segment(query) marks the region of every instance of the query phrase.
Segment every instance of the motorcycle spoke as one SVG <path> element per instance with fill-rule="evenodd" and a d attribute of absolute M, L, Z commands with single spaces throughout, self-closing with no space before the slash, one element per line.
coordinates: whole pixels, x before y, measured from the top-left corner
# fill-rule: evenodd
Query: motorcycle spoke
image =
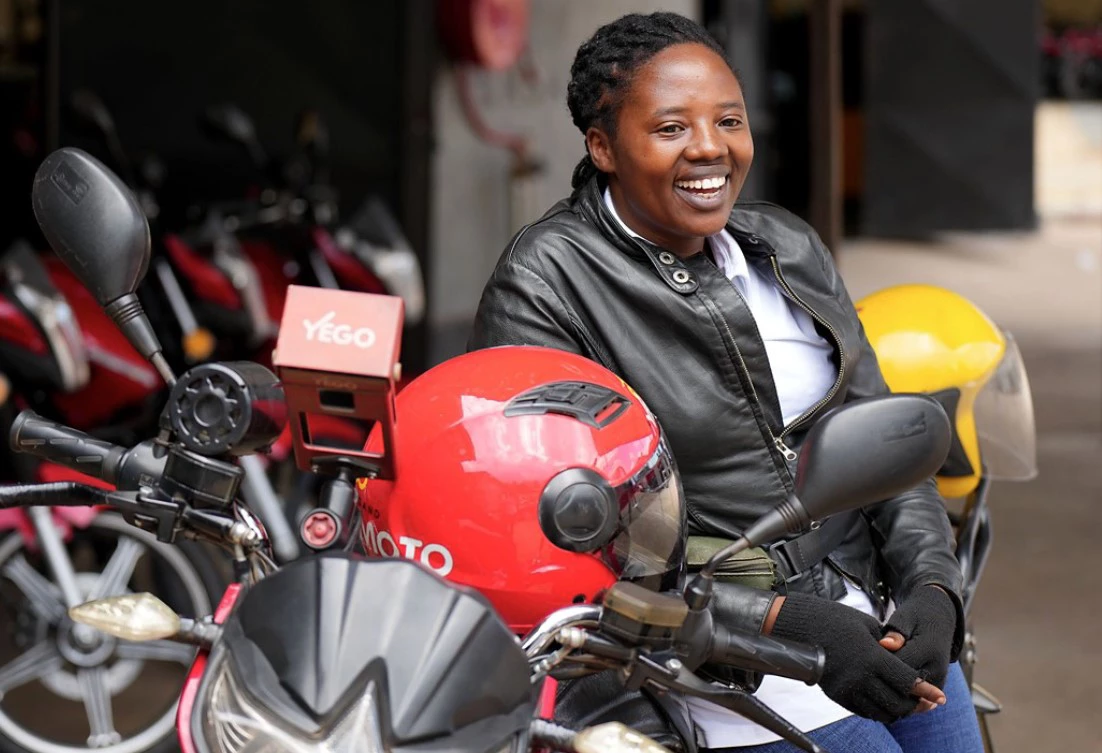
<path fill-rule="evenodd" d="M 0 668 L 0 699 L 7 692 L 57 671 L 61 668 L 62 658 L 52 641 L 47 640 L 39 643 L 12 661 Z"/>
<path fill-rule="evenodd" d="M 119 742 L 121 737 L 114 727 L 111 693 L 107 685 L 106 671 L 102 666 L 78 670 L 78 683 L 89 722 L 90 732 L 87 743 L 92 748 L 105 747 Z"/>
<path fill-rule="evenodd" d="M 145 551 L 145 546 L 130 537 L 119 537 L 116 549 L 101 573 L 95 585 L 91 596 L 92 600 L 123 594 L 133 574 L 139 560 Z"/>
<path fill-rule="evenodd" d="M 57 624 L 67 612 L 56 589 L 50 581 L 31 566 L 21 553 L 11 559 L 2 572 L 26 597 L 32 609 L 39 618 L 50 624 Z"/>
<path fill-rule="evenodd" d="M 185 665 L 190 665 L 194 659 L 197 647 L 166 640 L 157 640 L 144 642 L 120 641 L 116 647 L 116 655 L 121 659 L 173 662 Z"/>

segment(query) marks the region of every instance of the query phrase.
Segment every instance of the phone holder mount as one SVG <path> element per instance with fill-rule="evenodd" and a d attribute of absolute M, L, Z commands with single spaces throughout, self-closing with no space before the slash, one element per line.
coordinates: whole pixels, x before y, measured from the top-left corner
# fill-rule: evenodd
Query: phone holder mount
<path fill-rule="evenodd" d="M 306 546 L 318 550 L 344 545 L 348 541 L 355 504 L 355 480 L 362 477 L 393 479 L 395 474 L 394 443 L 396 382 L 401 378 L 399 355 L 404 314 L 402 299 L 397 297 L 291 285 L 288 290 L 273 362 L 284 387 L 296 464 L 303 471 L 328 477 L 320 494 L 319 506 L 304 517 L 299 533 Z M 382 453 L 325 445 L 312 430 L 311 418 L 324 416 L 374 423 L 383 441 Z"/>

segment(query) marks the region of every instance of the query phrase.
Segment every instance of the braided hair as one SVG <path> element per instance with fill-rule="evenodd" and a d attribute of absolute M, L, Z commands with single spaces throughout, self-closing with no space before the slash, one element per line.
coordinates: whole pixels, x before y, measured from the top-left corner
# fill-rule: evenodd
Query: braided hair
<path fill-rule="evenodd" d="M 592 37 L 580 46 L 571 67 L 571 76 L 567 88 L 567 102 L 574 125 L 584 134 L 592 127 L 599 127 L 610 135 L 614 134 L 617 114 L 635 72 L 653 57 L 667 48 L 678 44 L 693 43 L 705 45 L 726 60 L 723 50 L 701 25 L 683 16 L 668 12 L 657 12 L 650 14 L 628 14 L 599 28 Z M 575 192 L 587 183 L 598 171 L 587 150 L 586 154 L 574 169 L 571 184 Z"/>

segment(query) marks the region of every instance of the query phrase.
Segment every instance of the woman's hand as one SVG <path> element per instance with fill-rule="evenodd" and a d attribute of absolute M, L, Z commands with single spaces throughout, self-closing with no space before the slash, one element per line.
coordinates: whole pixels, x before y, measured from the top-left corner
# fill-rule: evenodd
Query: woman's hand
<path fill-rule="evenodd" d="M 829 698 L 856 714 L 885 723 L 889 723 L 917 711 L 925 711 L 945 702 L 945 695 L 937 688 L 921 679 L 919 672 L 878 643 L 883 629 L 875 618 L 839 603 L 798 593 L 776 599 L 764 631 L 777 636 L 820 646 L 825 650 L 826 664 L 820 685 Z"/>
<path fill-rule="evenodd" d="M 918 588 L 893 612 L 886 625 L 880 644 L 918 672 L 923 679 L 940 688 L 944 685 L 950 661 L 951 645 L 956 625 L 956 611 L 950 597 L 941 587 L 932 585 Z"/>

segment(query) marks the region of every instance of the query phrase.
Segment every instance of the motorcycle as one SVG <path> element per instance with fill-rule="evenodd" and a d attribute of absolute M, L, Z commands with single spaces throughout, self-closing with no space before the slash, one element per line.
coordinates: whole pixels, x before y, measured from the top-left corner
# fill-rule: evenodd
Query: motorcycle
<path fill-rule="evenodd" d="M 259 203 L 272 221 L 241 229 L 244 243 L 270 244 L 283 251 L 309 275 L 306 281 L 319 287 L 396 295 L 404 300 L 406 325 L 418 324 L 424 316 L 424 287 L 419 262 L 395 219 L 378 196 L 367 197 L 348 222 L 340 222 L 336 188 L 330 183 L 328 165 L 328 130 L 319 112 L 307 110 L 301 114 L 295 129 L 296 149 L 281 167 L 271 159 L 258 139 L 251 119 L 235 105 L 227 104 L 209 108 L 203 119 L 208 132 L 243 147 L 265 184 L 256 189 Z"/>
<path fill-rule="evenodd" d="M 546 617 L 520 644 L 479 593 L 450 584 L 418 562 L 402 559 L 363 559 L 338 550 L 278 567 L 268 555 L 263 528 L 236 498 L 243 472 L 231 459 L 275 441 L 289 415 L 276 375 L 256 364 L 240 362 L 197 366 L 175 381 L 158 437 L 127 450 L 24 411 L 10 433 L 13 448 L 74 467 L 115 485 L 115 492 L 71 481 L 0 489 L 0 509 L 40 504 L 110 505 L 128 521 L 168 543 L 187 537 L 217 542 L 232 553 L 236 577 L 212 619 L 189 619 L 144 593 L 96 600 L 68 610 L 75 625 L 99 627 L 116 641 L 175 642 L 200 648 L 179 703 L 177 730 L 184 753 L 257 750 L 380 751 L 401 748 L 521 752 L 541 748 L 582 753 L 664 750 L 638 733 L 607 725 L 577 732 L 552 723 L 556 679 L 616 668 L 628 689 L 645 687 L 700 697 L 747 716 L 809 752 L 822 749 L 746 691 L 711 684 L 694 673 L 706 660 L 817 682 L 824 668 L 821 649 L 770 637 L 732 632 L 712 622 L 708 606 L 717 567 L 738 551 L 810 529 L 816 521 L 908 489 L 941 465 L 949 448 L 949 421 L 937 401 L 922 396 L 889 396 L 853 402 L 818 421 L 802 447 L 794 495 L 756 522 L 675 592 L 657 593 L 626 581 L 613 584 L 599 604 L 570 605 Z M 43 162 L 35 189 L 35 212 L 49 241 L 109 311 L 126 313 L 115 320 L 144 356 L 155 362 L 163 360 L 133 294 L 149 254 L 144 219 L 126 188 L 100 164 L 79 151 L 62 149 Z M 327 480 L 332 499 L 354 504 L 347 472 Z M 384 456 L 370 469 L 362 458 L 347 457 L 340 464 L 384 475 L 394 469 Z M 220 405 L 200 389 L 218 374 L 226 390 Z M 385 418 L 394 394 L 375 395 Z M 83 200 L 71 201 L 75 185 Z M 863 473 L 851 472 L 859 458 Z"/>
<path fill-rule="evenodd" d="M 181 335 L 186 359 L 169 360 L 177 369 L 206 360 L 212 356 L 268 359 L 288 284 L 295 279 L 295 269 L 274 255 L 273 249 L 247 244 L 236 235 L 251 222 L 263 224 L 277 222 L 270 214 L 257 214 L 253 208 L 239 207 L 231 214 L 225 206 L 209 206 L 198 226 L 177 233 L 153 232 L 154 250 L 151 262 L 164 294 L 154 299 L 167 301 L 172 313 L 170 328 L 153 319 L 158 334 Z M 277 441 L 266 456 L 245 456 L 239 460 L 246 469 L 244 496 L 266 523 L 279 561 L 290 561 L 302 552 L 301 540 L 285 513 L 285 496 L 272 486 L 289 453 L 289 435 Z M 105 104 L 90 90 L 76 91 L 71 101 L 76 115 L 98 133 L 114 163 L 119 166 L 148 219 L 155 222 L 160 214 L 156 191 L 164 177 L 163 167 L 151 167 L 149 157 L 137 169 L 122 145 L 114 119 Z M 329 434 L 349 443 L 362 442 L 362 436 L 337 420 L 326 427 Z M 151 299 L 143 297 L 143 304 L 148 306 Z M 188 301 L 188 294 L 195 302 L 194 308 Z"/>
<path fill-rule="evenodd" d="M 891 390 L 924 393 L 940 401 L 953 423 L 952 451 L 935 476 L 943 498 L 960 502 L 949 504 L 948 513 L 956 534 L 956 554 L 964 576 L 962 599 L 967 622 L 960 662 L 971 691 L 986 749 L 994 751 L 988 718 L 1002 709 L 998 699 L 974 680 L 978 641 L 970 613 L 993 542 L 992 521 L 988 498 L 993 480 L 1025 481 L 1036 476 L 1036 436 L 1028 375 L 1013 336 L 996 325 L 974 304 L 952 291 L 928 285 L 906 284 L 883 289 L 857 301 L 856 307 Z"/>
<path fill-rule="evenodd" d="M 328 289 L 397 295 L 403 299 L 405 324 L 416 324 L 423 318 L 425 303 L 423 279 L 417 258 L 389 209 L 377 196 L 367 197 L 348 222 L 340 222 L 336 189 L 329 183 L 328 158 L 328 131 L 319 113 L 308 110 L 301 115 L 295 129 L 296 150 L 281 164 L 272 158 L 257 137 L 253 121 L 237 106 L 225 104 L 207 108 L 200 121 L 205 131 L 213 137 L 242 147 L 256 171 L 260 183 L 251 190 L 254 198 L 224 208 L 231 218 L 232 238 L 254 260 L 258 269 L 288 268 L 297 270 L 299 282 Z M 268 454 L 273 482 L 287 505 L 289 517 L 301 524 L 321 493 L 314 475 L 298 472 L 287 462 L 291 449 L 290 434 L 284 434 Z M 315 433 L 334 446 L 361 448 L 366 438 L 365 427 L 331 416 L 319 417 Z M 279 309 L 286 303 L 282 295 Z"/>
<path fill-rule="evenodd" d="M 112 697 L 149 693 L 165 677 L 185 670 L 191 656 L 177 646 L 122 646 L 94 640 L 86 629 L 74 630 L 63 610 L 96 594 L 122 594 L 132 587 L 155 591 L 187 615 L 208 615 L 225 582 L 208 551 L 191 545 L 176 548 L 162 545 L 101 508 L 37 507 L 0 511 L 0 601 L 7 616 L 0 658 L 0 750 L 73 751 L 99 746 L 115 751 L 140 750 L 171 732 L 170 702 L 164 698 L 129 716 L 126 735 L 105 733 L 104 710 Z M 115 435 L 124 438 L 157 398 L 160 381 L 154 369 L 134 353 L 89 294 L 57 260 L 42 259 L 27 243 L 16 243 L 0 262 L 0 356 L 11 387 L 0 411 L 0 424 L 6 432 L 16 409 L 31 406 L 84 428 L 113 419 Z M 109 485 L 58 464 L 0 452 L 4 483 L 44 483 L 69 481 Z M 44 705 L 78 708 L 90 719 L 90 733 L 57 725 L 33 710 Z"/>

